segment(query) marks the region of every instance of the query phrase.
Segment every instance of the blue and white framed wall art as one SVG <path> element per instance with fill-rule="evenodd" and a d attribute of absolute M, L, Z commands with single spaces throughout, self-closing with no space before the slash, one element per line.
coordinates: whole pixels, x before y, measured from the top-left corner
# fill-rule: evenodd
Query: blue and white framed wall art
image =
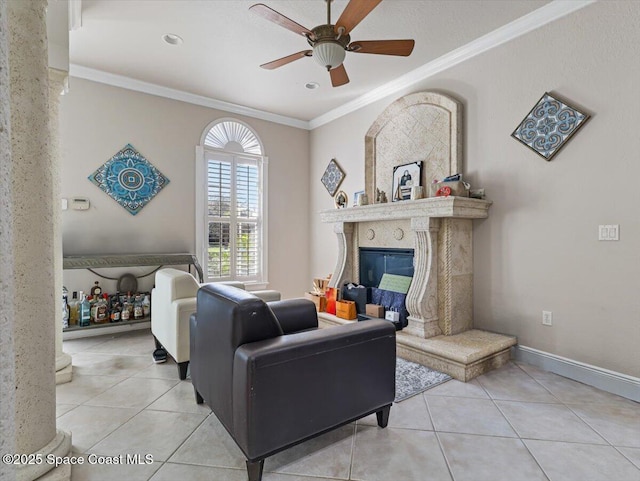
<path fill-rule="evenodd" d="M 342 182 L 345 176 L 344 172 L 337 163 L 335 159 L 331 159 L 321 179 L 321 181 L 331 196 L 334 196 L 338 188 Z"/>
<path fill-rule="evenodd" d="M 131 214 L 135 215 L 157 195 L 169 182 L 167 178 L 130 144 L 128 144 L 90 175 L 88 179 L 106 193 Z"/>
<path fill-rule="evenodd" d="M 567 142 L 589 119 L 589 115 L 580 111 L 564 102 L 557 99 L 547 92 L 542 97 L 514 131 L 511 135 L 548 161 L 550 161 Z"/>

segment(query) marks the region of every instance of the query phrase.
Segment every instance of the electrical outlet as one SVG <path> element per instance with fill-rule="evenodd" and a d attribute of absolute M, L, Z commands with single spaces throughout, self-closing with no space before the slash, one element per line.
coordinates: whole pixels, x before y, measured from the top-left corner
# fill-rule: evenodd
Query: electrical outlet
<path fill-rule="evenodd" d="M 619 241 L 619 225 L 599 225 L 598 232 L 598 240 L 603 241 Z"/>
<path fill-rule="evenodd" d="M 550 311 L 542 311 L 542 324 L 548 326 L 552 326 L 553 316 L 552 312 Z"/>

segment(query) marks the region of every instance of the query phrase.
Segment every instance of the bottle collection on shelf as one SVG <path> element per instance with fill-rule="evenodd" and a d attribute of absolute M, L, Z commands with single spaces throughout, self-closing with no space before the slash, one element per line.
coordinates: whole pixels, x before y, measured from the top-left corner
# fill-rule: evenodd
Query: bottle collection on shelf
<path fill-rule="evenodd" d="M 63 286 L 63 328 L 68 328 L 73 326 L 86 327 L 96 324 L 102 324 L 144 319 L 150 317 L 150 293 L 122 294 L 118 292 L 111 295 L 103 292 L 97 280 L 90 291 L 90 296 L 81 291 L 72 293 L 72 299 L 68 301 L 68 290 Z"/>

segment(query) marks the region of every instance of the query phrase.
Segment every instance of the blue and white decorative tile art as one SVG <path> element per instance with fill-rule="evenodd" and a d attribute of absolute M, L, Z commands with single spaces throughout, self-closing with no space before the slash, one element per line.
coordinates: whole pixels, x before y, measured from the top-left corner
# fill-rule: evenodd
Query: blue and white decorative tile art
<path fill-rule="evenodd" d="M 344 172 L 342 170 L 333 158 L 328 165 L 321 179 L 322 182 L 327 190 L 332 197 L 333 197 L 345 176 Z"/>
<path fill-rule="evenodd" d="M 90 181 L 96 185 L 130 213 L 134 216 L 159 193 L 170 181 L 129 143 L 88 177 Z"/>
<path fill-rule="evenodd" d="M 518 140 L 549 161 L 565 144 L 589 118 L 588 114 L 583 113 L 550 95 L 546 92 L 511 135 Z"/>

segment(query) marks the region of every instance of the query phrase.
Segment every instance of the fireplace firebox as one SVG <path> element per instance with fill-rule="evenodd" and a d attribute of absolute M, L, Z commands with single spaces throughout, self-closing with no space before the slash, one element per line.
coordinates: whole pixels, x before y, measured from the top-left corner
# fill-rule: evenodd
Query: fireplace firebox
<path fill-rule="evenodd" d="M 359 248 L 359 283 L 367 287 L 378 287 L 384 273 L 413 277 L 414 273 L 414 249 L 380 248 Z"/>
<path fill-rule="evenodd" d="M 406 327 L 408 323 L 407 318 L 409 314 L 406 308 L 406 293 L 398 293 L 377 289 L 384 274 L 393 274 L 412 278 L 414 273 L 414 249 L 386 248 L 374 248 L 360 247 L 359 252 L 359 283 L 371 289 L 370 298 L 372 303 L 384 306 L 386 310 L 396 310 L 400 317 L 395 323 L 397 330 Z M 371 317 L 364 315 L 359 315 L 359 320 L 365 320 Z"/>

